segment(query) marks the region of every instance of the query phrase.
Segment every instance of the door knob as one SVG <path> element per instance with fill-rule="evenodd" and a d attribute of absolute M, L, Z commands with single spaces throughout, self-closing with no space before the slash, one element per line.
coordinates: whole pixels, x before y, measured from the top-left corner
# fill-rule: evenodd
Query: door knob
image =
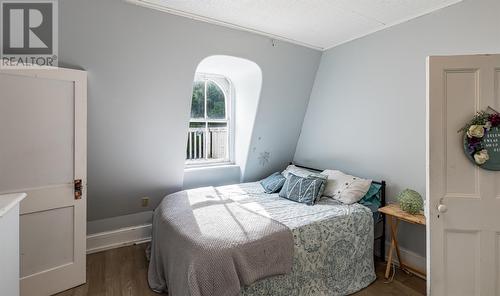
<path fill-rule="evenodd" d="M 438 212 L 441 213 L 446 213 L 448 209 L 446 205 L 442 204 L 439 204 L 437 210 L 438 208 Z"/>

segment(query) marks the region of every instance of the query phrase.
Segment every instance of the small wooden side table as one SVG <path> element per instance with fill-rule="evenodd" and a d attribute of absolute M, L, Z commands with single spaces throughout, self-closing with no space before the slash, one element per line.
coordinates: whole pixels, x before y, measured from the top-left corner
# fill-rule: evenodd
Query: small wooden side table
<path fill-rule="evenodd" d="M 404 221 L 413 224 L 426 225 L 425 216 L 420 214 L 413 215 L 403 211 L 398 204 L 390 204 L 383 207 L 378 210 L 378 211 L 386 215 L 387 219 L 391 232 L 391 243 L 389 251 L 386 270 L 385 275 L 386 278 L 389 278 L 392 263 L 392 259 L 394 250 L 395 250 L 399 261 L 400 268 L 417 274 L 418 275 L 425 277 L 426 275 L 425 271 L 420 270 L 403 263 L 400 253 L 397 238 L 397 233 L 399 221 Z"/>

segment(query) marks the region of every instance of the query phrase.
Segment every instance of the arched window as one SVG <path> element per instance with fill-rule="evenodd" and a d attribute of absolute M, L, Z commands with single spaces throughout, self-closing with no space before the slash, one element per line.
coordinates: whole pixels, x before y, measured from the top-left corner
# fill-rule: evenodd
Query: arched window
<path fill-rule="evenodd" d="M 196 73 L 195 79 L 193 86 L 191 112 L 186 152 L 186 163 L 189 165 L 200 165 L 225 162 L 231 162 L 231 141 L 232 137 L 231 120 L 231 83 L 226 77 L 214 74 L 200 73 Z"/>

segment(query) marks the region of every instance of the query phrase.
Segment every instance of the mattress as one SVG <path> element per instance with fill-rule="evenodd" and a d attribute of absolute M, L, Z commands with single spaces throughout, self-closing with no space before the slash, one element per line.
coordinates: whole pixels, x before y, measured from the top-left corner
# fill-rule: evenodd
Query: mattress
<path fill-rule="evenodd" d="M 285 225 L 291 229 L 294 237 L 294 251 L 292 272 L 288 274 L 266 278 L 241 289 L 240 296 L 261 296 L 265 295 L 280 296 L 348 295 L 364 288 L 376 279 L 374 268 L 373 255 L 374 224 L 371 210 L 361 204 L 345 205 L 329 198 L 323 198 L 313 206 L 309 206 L 284 199 L 275 194 L 266 194 L 259 183 L 245 183 L 218 187 L 215 189 L 224 197 L 234 200 L 247 209 L 273 219 Z"/>

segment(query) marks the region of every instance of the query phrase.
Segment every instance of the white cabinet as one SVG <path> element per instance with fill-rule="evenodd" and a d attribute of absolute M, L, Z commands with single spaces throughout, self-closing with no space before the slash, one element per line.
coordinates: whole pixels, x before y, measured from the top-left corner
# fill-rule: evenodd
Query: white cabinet
<path fill-rule="evenodd" d="M 19 202 L 26 197 L 26 194 L 21 193 L 19 194 L 10 194 L 0 195 L 0 294 L 7 296 L 19 296 L 19 280 L 20 276 L 19 261 Z"/>

